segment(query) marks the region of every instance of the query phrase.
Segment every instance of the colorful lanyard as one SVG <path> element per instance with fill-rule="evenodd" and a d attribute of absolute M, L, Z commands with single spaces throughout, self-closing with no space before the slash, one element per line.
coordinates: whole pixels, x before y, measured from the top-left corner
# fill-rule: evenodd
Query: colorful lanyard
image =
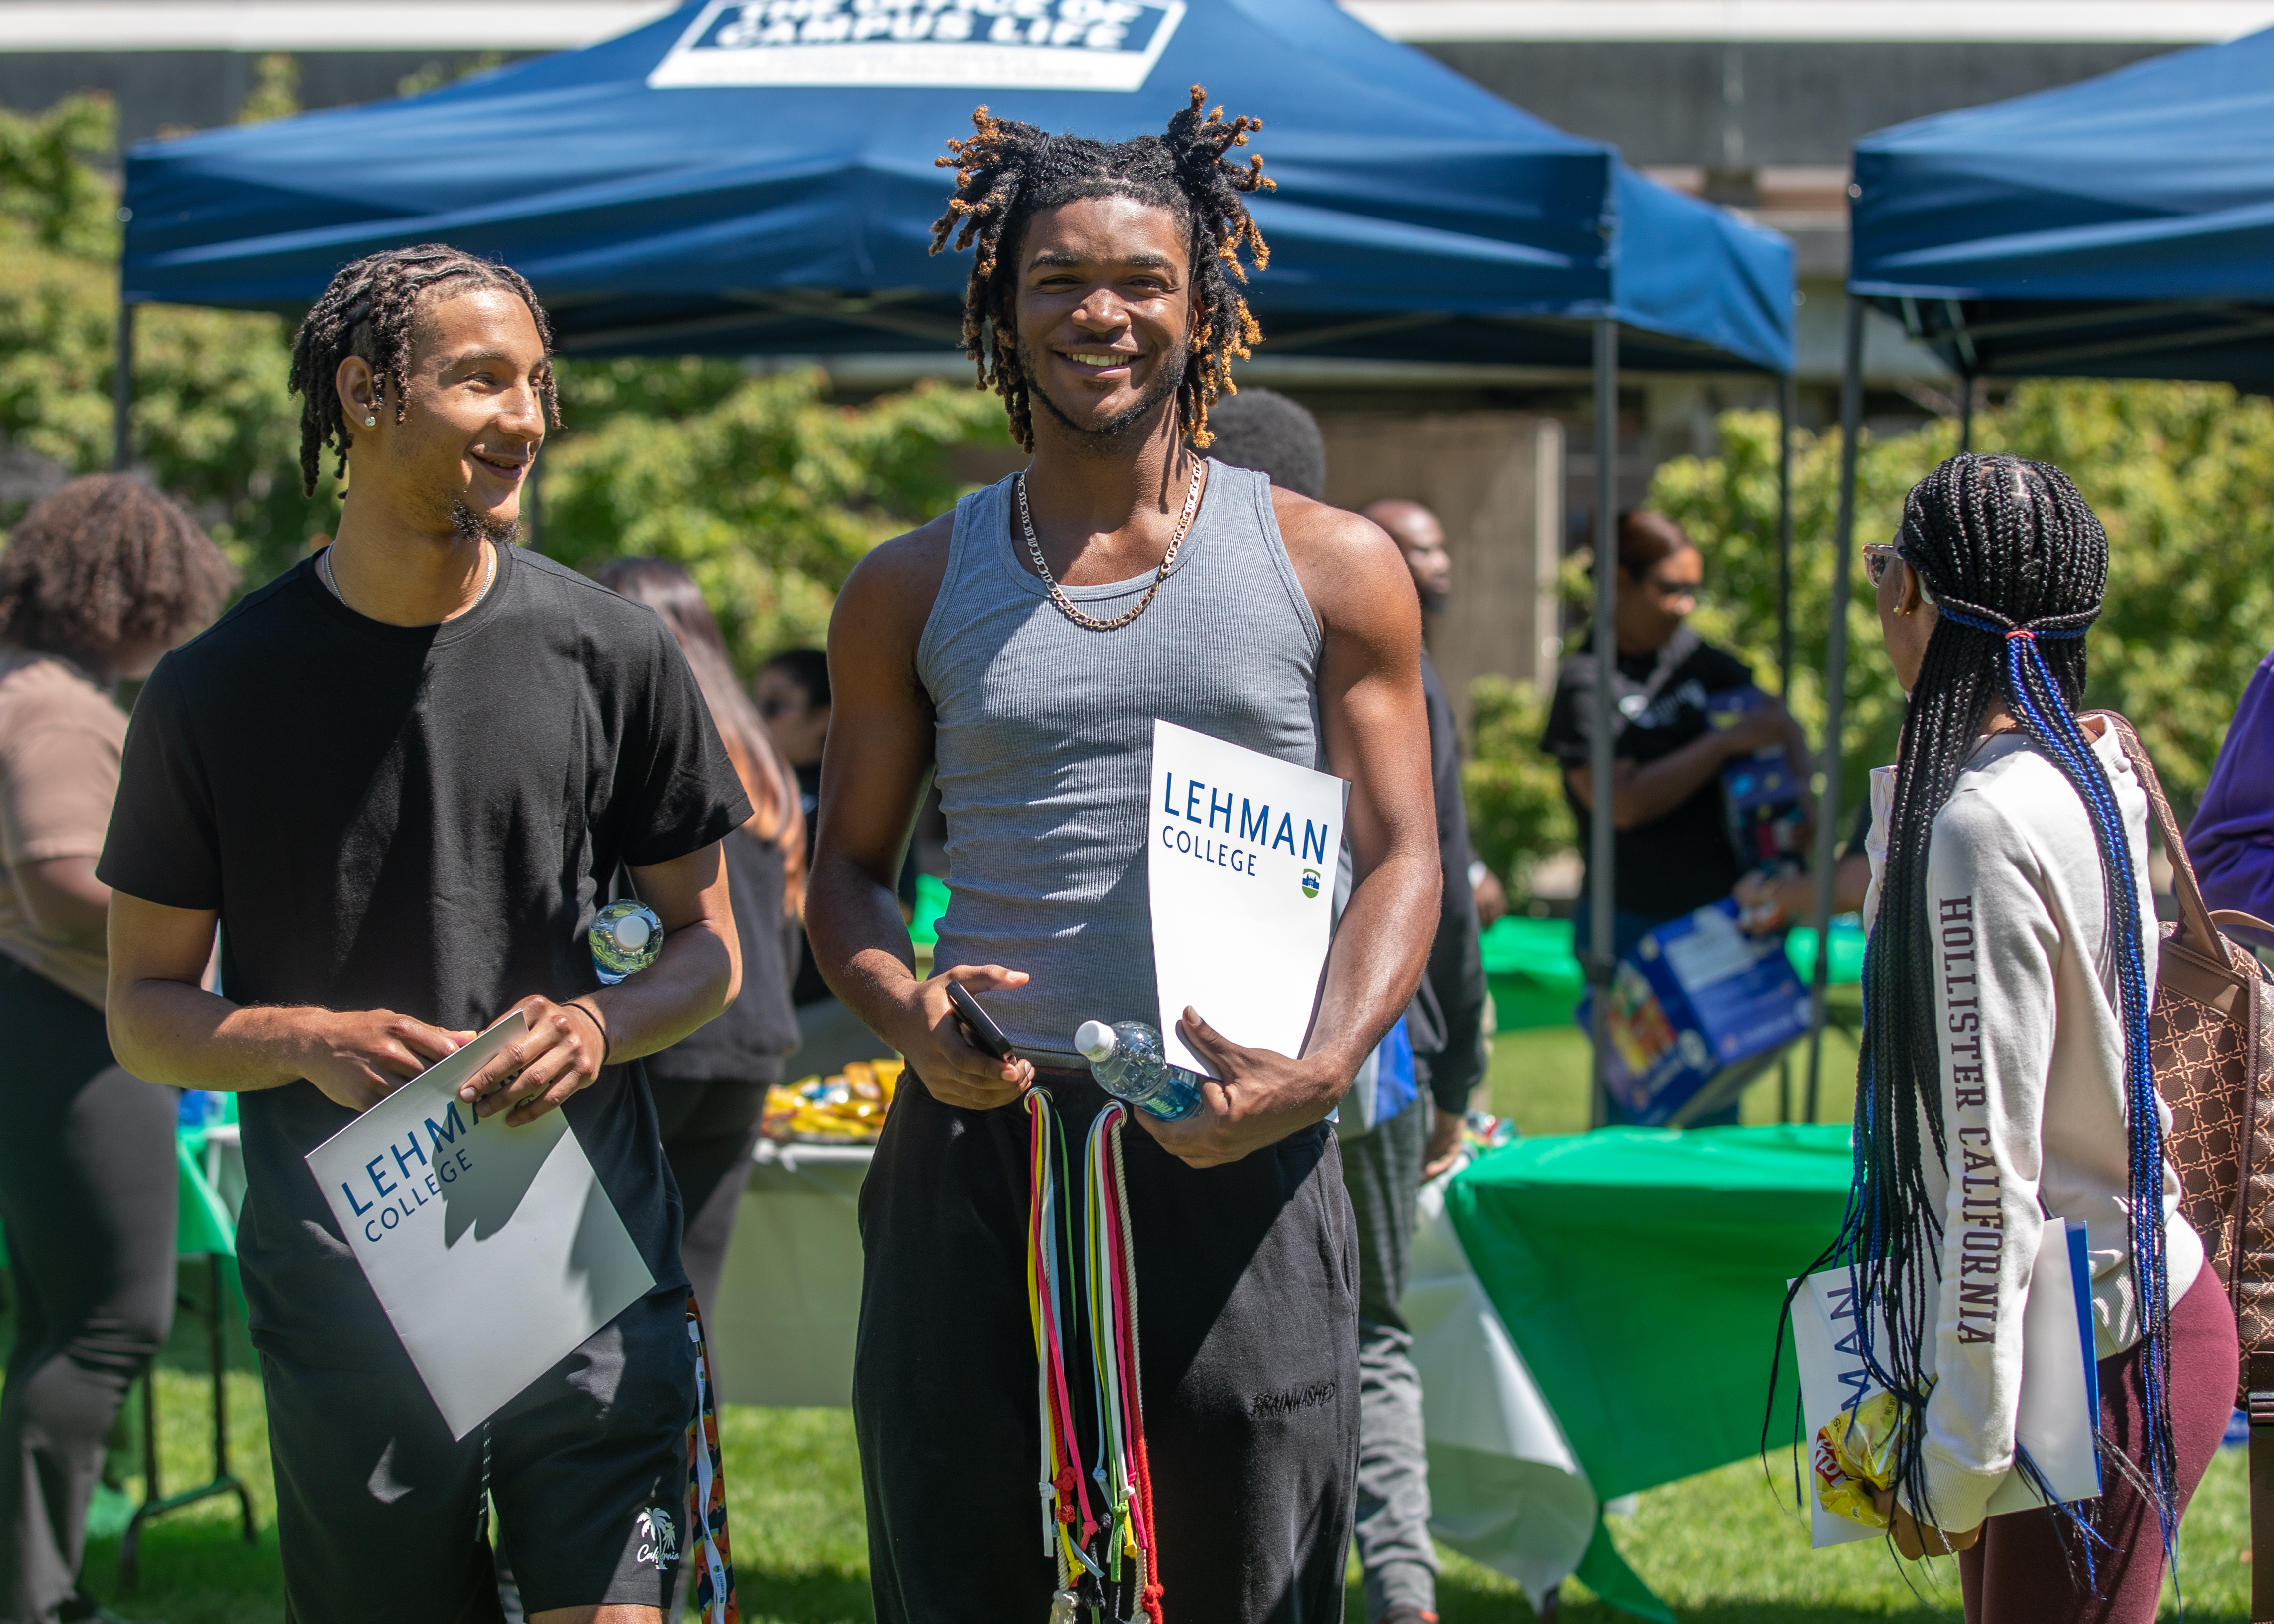
<path fill-rule="evenodd" d="M 1036 1089 L 1026 1101 L 1032 1121 L 1027 1271 L 1028 1301 L 1036 1355 L 1044 1552 L 1055 1559 L 1060 1585 L 1052 1601 L 1050 1624 L 1077 1624 L 1084 1610 L 1093 1620 L 1134 1620 L 1141 1607 L 1152 1624 L 1163 1624 L 1151 1483 L 1142 1418 L 1137 1293 L 1121 1133 L 1125 1108 L 1110 1101 L 1092 1122 L 1085 1147 L 1080 1246 L 1066 1203 L 1064 1133 L 1045 1092 Z M 1062 1276 L 1078 1258 L 1097 1425 L 1097 1452 L 1086 1479 L 1068 1380 L 1068 1282 Z"/>
<path fill-rule="evenodd" d="M 690 1292 L 687 1310 L 687 1328 L 695 1359 L 698 1403 L 686 1436 L 689 1462 L 686 1525 L 693 1538 L 694 1587 L 690 1598 L 699 1624 L 740 1624 L 731 1558 L 727 1495 L 716 1405 L 716 1387 L 697 1300 Z"/>

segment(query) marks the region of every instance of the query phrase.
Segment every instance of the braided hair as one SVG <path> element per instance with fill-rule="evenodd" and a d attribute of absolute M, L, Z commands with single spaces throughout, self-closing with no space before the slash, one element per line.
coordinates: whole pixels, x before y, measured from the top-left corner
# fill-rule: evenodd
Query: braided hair
<path fill-rule="evenodd" d="M 1886 1340 L 1878 1347 L 1870 1313 L 1861 1316 L 1866 1365 L 1906 1412 L 1896 1478 L 1920 1519 L 1931 1518 L 1920 1452 L 1928 1384 L 1922 1372 L 1935 1332 L 1942 1224 L 1924 1186 L 1921 1124 L 1937 1158 L 1947 1155 L 1927 862 L 1933 825 L 1973 754 L 1992 701 L 2002 701 L 2027 738 L 2070 784 L 2084 806 L 2097 849 L 2125 1041 L 2131 1259 L 2144 1328 L 2148 1475 L 2168 1554 L 2173 1536 L 2177 1472 L 2170 1425 L 2162 1131 L 2146 1026 L 2150 996 L 2137 879 L 2129 839 L 2110 778 L 2074 714 L 2087 679 L 2085 631 L 2101 608 L 2110 560 L 2105 533 L 2091 508 L 2060 469 L 2010 456 L 1962 454 L 1942 463 L 1909 493 L 1896 546 L 1939 611 L 1904 720 L 1878 916 L 1868 943 L 1864 976 L 1869 1017 L 1862 1042 L 1855 1124 L 1856 1181 L 1840 1237 L 1816 1266 L 1849 1264 L 1862 1304 L 1884 1312 Z M 2049 1502 L 2042 1475 L 2017 1443 L 2017 1465 Z"/>
<path fill-rule="evenodd" d="M 962 344 L 978 368 L 978 386 L 1003 395 L 1013 439 L 1030 452 L 1035 445 L 1028 377 L 1018 363 L 1014 314 L 1018 255 L 1027 224 L 1036 212 L 1090 197 L 1123 196 L 1169 210 L 1185 222 L 1189 235 L 1191 288 L 1195 318 L 1188 343 L 1196 365 L 1187 367 L 1177 391 L 1178 430 L 1195 447 L 1209 446 L 1209 410 L 1220 395 L 1232 393 L 1231 361 L 1246 358 L 1262 334 L 1235 284 L 1246 279 L 1240 255 L 1246 249 L 1259 271 L 1269 265 L 1269 249 L 1245 203 L 1244 195 L 1275 188 L 1256 155 L 1243 167 L 1225 156 L 1262 123 L 1245 116 L 1225 122 L 1221 108 L 1205 113 L 1203 87 L 1193 86 L 1189 106 L 1171 117 L 1164 133 L 1112 144 L 1074 135 L 1052 136 L 1034 125 L 991 117 L 983 104 L 974 113 L 975 135 L 948 141 L 950 154 L 935 161 L 959 172 L 946 211 L 934 224 L 931 252 L 976 247 L 962 323 Z"/>
<path fill-rule="evenodd" d="M 548 317 L 526 281 L 511 267 L 441 244 L 430 244 L 376 252 L 343 267 L 305 318 L 294 337 L 289 387 L 302 395 L 301 466 L 305 494 L 314 494 L 324 447 L 336 447 L 335 477 L 344 473 L 352 435 L 333 381 L 341 363 L 351 354 L 367 361 L 380 379 L 382 399 L 393 401 L 396 423 L 403 420 L 417 310 L 430 296 L 486 287 L 504 289 L 525 303 L 548 355 L 553 342 Z M 554 379 L 548 366 L 538 383 L 549 426 L 560 425 Z"/>

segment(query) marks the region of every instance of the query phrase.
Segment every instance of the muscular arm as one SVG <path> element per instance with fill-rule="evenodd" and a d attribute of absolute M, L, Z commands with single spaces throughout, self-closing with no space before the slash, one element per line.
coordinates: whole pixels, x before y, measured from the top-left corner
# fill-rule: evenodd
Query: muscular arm
<path fill-rule="evenodd" d="M 254 1092 L 306 1079 L 339 1104 L 363 1110 L 471 1037 L 388 1011 L 335 1011 L 312 1006 L 245 1006 L 200 989 L 217 922 L 215 911 L 177 909 L 114 891 L 109 910 L 108 1021 L 113 1051 L 124 1067 L 148 1080 L 225 1092 Z M 721 1012 L 740 987 L 739 946 L 719 846 L 715 843 L 672 861 L 631 870 L 640 896 L 665 924 L 666 942 L 655 965 L 624 981 L 560 1004 L 538 995 L 519 1001 L 531 1031 L 467 1085 L 485 1116 L 510 1109 L 514 1124 L 526 1122 L 591 1085 L 604 1063 L 636 1058 L 669 1046 Z"/>
<path fill-rule="evenodd" d="M 832 720 L 825 756 L 816 853 L 807 893 L 807 928 L 817 964 L 834 992 L 874 1031 L 904 1054 L 925 1086 L 944 1103 L 987 1109 L 1019 1097 L 1032 1079 L 1026 1062 L 1000 1063 L 966 1042 L 947 1002 L 945 984 L 954 979 L 977 990 L 1024 984 L 1025 974 L 998 966 L 954 966 L 926 981 L 916 977 L 913 948 L 894 891 L 901 853 L 934 751 L 933 711 L 915 670 L 915 652 L 945 575 L 953 517 L 950 514 L 878 548 L 856 568 L 839 598 L 829 631 Z"/>
<path fill-rule="evenodd" d="M 1329 957 L 1317 1017 L 1300 1058 L 1231 1045 L 1208 1026 L 1204 1011 L 1188 1011 L 1179 1026 L 1224 1080 L 1203 1088 L 1209 1109 L 1180 1123 L 1162 1124 L 1141 1114 L 1136 1119 L 1175 1154 L 1198 1166 L 1233 1161 L 1327 1116 L 1346 1090 L 1358 1067 L 1409 1004 L 1422 973 L 1438 919 L 1442 880 L 1420 665 L 1420 616 L 1410 575 L 1393 542 L 1367 520 L 1275 488 L 1280 530 L 1323 635 L 1319 687 L 1329 769 L 1352 784 L 1346 826 L 1356 883 Z"/>

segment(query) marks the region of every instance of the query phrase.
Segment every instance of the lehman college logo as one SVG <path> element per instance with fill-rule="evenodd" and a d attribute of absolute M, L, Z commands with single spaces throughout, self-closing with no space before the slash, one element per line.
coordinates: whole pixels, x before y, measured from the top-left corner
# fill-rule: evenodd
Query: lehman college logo
<path fill-rule="evenodd" d="M 1318 869 L 1306 868 L 1301 878 L 1301 888 L 1306 898 L 1314 898 L 1319 895 L 1321 888 L 1321 878 Z"/>
<path fill-rule="evenodd" d="M 635 1560 L 661 1569 L 675 1562 L 678 1557 L 674 1522 L 668 1511 L 660 1507 L 651 1507 L 636 1514 L 636 1532 L 638 1541 Z"/>
<path fill-rule="evenodd" d="M 915 86 L 1133 91 L 1143 85 L 1185 13 L 1185 0 L 712 0 L 651 71 L 646 83 L 654 88 L 734 86 Z"/>

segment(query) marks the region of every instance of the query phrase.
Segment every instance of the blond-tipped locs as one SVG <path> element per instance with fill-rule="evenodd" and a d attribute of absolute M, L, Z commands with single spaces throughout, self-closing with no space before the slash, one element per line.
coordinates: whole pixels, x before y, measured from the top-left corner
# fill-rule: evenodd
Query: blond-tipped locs
<path fill-rule="evenodd" d="M 1251 154 L 1244 166 L 1231 155 L 1262 122 L 1207 109 L 1204 89 L 1194 85 L 1189 104 L 1172 117 L 1163 133 L 1112 144 L 1075 135 L 1051 135 L 1031 124 L 993 117 L 983 104 L 974 112 L 974 135 L 948 142 L 949 154 L 935 162 L 958 170 L 955 190 L 933 230 L 932 252 L 973 250 L 975 255 L 964 311 L 961 342 L 978 369 L 978 386 L 1002 395 L 1014 440 L 1031 450 L 1034 438 L 1027 376 L 1018 363 L 1013 312 L 1018 255 L 1028 222 L 1036 212 L 1088 197 L 1123 195 L 1170 210 L 1185 222 L 1191 246 L 1191 360 L 1178 391 L 1178 426 L 1192 445 L 1205 448 L 1211 441 L 1207 422 L 1211 403 L 1232 390 L 1231 363 L 1247 357 L 1262 335 L 1239 289 L 1249 269 L 1269 267 L 1269 249 L 1243 199 L 1276 184 L 1262 173 L 1263 159 Z"/>

